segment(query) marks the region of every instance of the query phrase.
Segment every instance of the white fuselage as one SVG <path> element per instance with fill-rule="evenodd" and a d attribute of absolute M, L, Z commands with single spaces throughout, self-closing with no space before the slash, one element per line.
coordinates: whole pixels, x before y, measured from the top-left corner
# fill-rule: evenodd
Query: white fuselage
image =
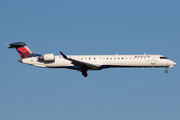
<path fill-rule="evenodd" d="M 75 59 L 75 60 L 93 64 L 99 66 L 100 69 L 108 68 L 113 67 L 170 67 L 170 68 L 177 64 L 176 63 L 172 61 L 161 55 L 148 55 L 144 54 L 146 55 L 68 55 L 69 58 Z M 55 68 L 66 68 L 78 70 L 73 64 L 71 64 L 72 62 L 63 58 L 64 57 L 60 55 L 56 55 L 54 61 L 44 61 L 38 60 L 38 57 L 33 57 L 21 59 L 20 62 L 27 64 L 36 66 L 40 67 Z M 91 70 L 97 70 L 95 69 L 88 69 Z"/>
<path fill-rule="evenodd" d="M 147 54 L 141 55 L 92 55 L 66 55 L 60 51 L 59 51 L 61 55 L 47 54 L 42 55 L 38 54 L 34 54 L 26 45 L 24 42 L 17 42 L 10 44 L 9 48 L 15 48 L 22 59 L 18 61 L 27 64 L 45 68 L 66 68 L 80 71 L 84 77 L 88 77 L 87 71 L 90 70 L 99 70 L 107 68 L 118 67 L 124 68 L 125 67 L 143 67 L 141 68 L 148 67 L 166 67 L 165 73 L 166 72 L 167 74 L 167 68 L 173 68 L 176 63 L 165 57 L 161 55 L 145 55 Z"/>

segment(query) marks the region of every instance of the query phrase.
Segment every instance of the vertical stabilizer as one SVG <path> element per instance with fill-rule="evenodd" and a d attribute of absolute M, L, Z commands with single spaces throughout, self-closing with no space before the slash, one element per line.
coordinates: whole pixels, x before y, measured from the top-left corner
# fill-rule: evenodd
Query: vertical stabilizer
<path fill-rule="evenodd" d="M 8 45 L 10 45 L 9 48 L 16 48 L 17 51 L 21 58 L 26 58 L 38 56 L 42 56 L 38 54 L 35 54 L 28 48 L 24 42 L 16 42 L 14 43 Z"/>

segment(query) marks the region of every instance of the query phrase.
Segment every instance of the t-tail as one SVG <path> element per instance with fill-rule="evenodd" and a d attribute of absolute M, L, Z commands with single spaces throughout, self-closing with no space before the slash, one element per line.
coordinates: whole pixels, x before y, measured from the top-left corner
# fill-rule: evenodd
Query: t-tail
<path fill-rule="evenodd" d="M 22 59 L 25 58 L 33 57 L 40 56 L 42 55 L 38 54 L 35 54 L 28 48 L 24 42 L 17 42 L 13 43 L 8 45 L 10 45 L 9 48 L 16 48 L 16 49 L 18 53 Z"/>

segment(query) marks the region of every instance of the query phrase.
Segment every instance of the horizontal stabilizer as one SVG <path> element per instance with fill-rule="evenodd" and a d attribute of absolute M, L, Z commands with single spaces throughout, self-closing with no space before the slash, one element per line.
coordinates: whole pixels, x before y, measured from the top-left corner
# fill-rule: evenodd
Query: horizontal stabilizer
<path fill-rule="evenodd" d="M 16 42 L 14 43 L 8 45 L 10 45 L 9 48 L 15 48 L 23 46 L 25 46 L 27 45 L 23 42 Z"/>

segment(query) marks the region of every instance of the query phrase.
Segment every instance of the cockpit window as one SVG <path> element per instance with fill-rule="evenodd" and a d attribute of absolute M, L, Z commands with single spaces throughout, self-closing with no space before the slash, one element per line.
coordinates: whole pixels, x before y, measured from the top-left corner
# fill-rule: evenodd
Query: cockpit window
<path fill-rule="evenodd" d="M 166 57 L 160 57 L 160 59 L 169 59 Z"/>

